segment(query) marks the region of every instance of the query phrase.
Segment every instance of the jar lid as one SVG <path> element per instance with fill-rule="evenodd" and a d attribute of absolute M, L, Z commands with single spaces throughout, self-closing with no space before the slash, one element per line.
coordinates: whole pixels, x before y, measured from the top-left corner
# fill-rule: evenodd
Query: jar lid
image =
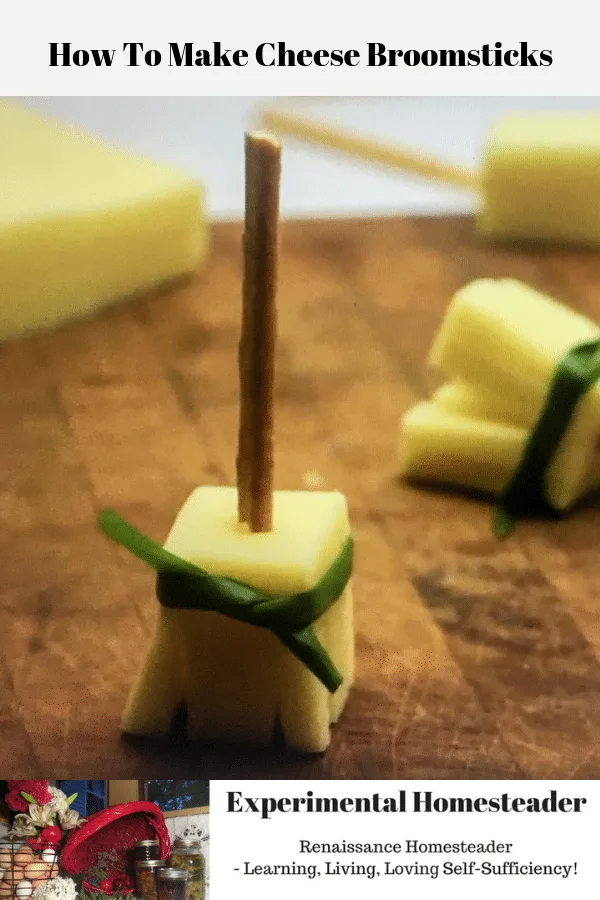
<path fill-rule="evenodd" d="M 183 880 L 183 879 L 187 880 L 189 877 L 189 873 L 187 870 L 177 869 L 165 867 L 158 874 L 159 879 Z"/>
<path fill-rule="evenodd" d="M 135 864 L 137 869 L 143 869 L 161 867 L 166 867 L 166 860 L 146 860 L 144 861 L 139 861 Z"/>
<path fill-rule="evenodd" d="M 159 846 L 159 841 L 156 839 L 148 839 L 137 842 L 134 847 L 136 847 Z"/>
<path fill-rule="evenodd" d="M 199 839 L 195 838 L 194 839 L 188 838 L 176 838 L 173 842 L 172 847 L 190 848 L 197 847 L 201 847 L 202 843 Z"/>
<path fill-rule="evenodd" d="M 183 856 L 188 856 L 203 855 L 203 851 L 201 843 L 198 841 L 191 841 L 184 843 L 174 843 L 171 848 L 171 855 L 177 855 L 178 853 Z"/>

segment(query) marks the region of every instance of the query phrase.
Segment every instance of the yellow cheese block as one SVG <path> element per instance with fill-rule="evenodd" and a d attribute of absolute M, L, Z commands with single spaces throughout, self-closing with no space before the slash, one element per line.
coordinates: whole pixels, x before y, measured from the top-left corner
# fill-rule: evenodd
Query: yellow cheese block
<path fill-rule="evenodd" d="M 409 409 L 402 419 L 400 453 L 400 474 L 406 478 L 459 486 L 494 494 L 499 493 L 507 484 L 519 461 L 525 445 L 526 431 L 516 425 L 479 419 L 438 408 L 431 402 L 422 402 Z"/>
<path fill-rule="evenodd" d="M 483 279 L 472 283 L 455 294 L 431 350 L 430 361 L 451 378 L 465 381 L 490 394 L 510 399 L 518 410 L 522 421 L 537 422 L 558 361 L 577 343 L 599 338 L 600 327 L 563 305 L 519 282 L 507 279 L 495 280 Z M 567 430 L 548 469 L 547 477 L 548 501 L 558 510 L 566 509 L 581 496 L 589 482 L 591 470 L 596 463 L 595 447 L 600 429 L 600 386 L 596 385 L 580 400 Z"/>
<path fill-rule="evenodd" d="M 193 178 L 173 168 L 109 147 L 91 136 L 8 102 L 0 102 L 0 340 L 90 314 L 113 301 L 193 271 L 206 253 L 207 223 L 203 208 L 203 191 Z"/>
<path fill-rule="evenodd" d="M 316 634 L 345 680 L 333 695 L 268 631 L 212 612 L 161 608 L 155 637 L 121 722 L 124 732 L 139 734 L 161 734 L 167 731 L 175 711 L 183 703 L 187 708 L 189 737 L 269 745 L 278 725 L 289 748 L 305 752 L 322 752 L 329 744 L 330 726 L 341 714 L 353 676 L 354 650 L 353 613 L 350 583 L 340 597 L 314 624 Z M 274 492 L 273 531 L 253 534 L 237 521 L 237 490 L 229 487 L 199 487 L 189 497 L 177 517 L 164 547 L 213 574 L 231 577 L 270 593 L 293 594 L 313 588 L 336 558 L 350 533 L 346 501 L 340 492 Z"/>
<path fill-rule="evenodd" d="M 483 234 L 506 239 L 543 240 L 588 245 L 600 245 L 600 115 L 596 113 L 566 114 L 512 115 L 501 119 L 496 123 L 487 140 L 482 165 L 482 197 L 478 223 Z"/>
<path fill-rule="evenodd" d="M 514 394 L 506 395 L 500 395 L 463 381 L 456 381 L 444 384 L 433 393 L 431 400 L 432 405 L 439 410 L 475 419 L 479 419 L 531 428 L 534 423 L 530 410 L 520 397 Z"/>
<path fill-rule="evenodd" d="M 528 429 L 508 422 L 492 421 L 441 408 L 433 402 L 422 402 L 409 409 L 402 419 L 399 471 L 401 475 L 409 479 L 463 487 L 495 495 L 499 494 L 507 485 L 522 456 L 528 435 Z M 582 494 L 600 487 L 600 464 L 596 455 L 596 464 L 588 471 Z M 558 487 L 548 478 L 546 490 L 549 497 L 556 496 Z"/>

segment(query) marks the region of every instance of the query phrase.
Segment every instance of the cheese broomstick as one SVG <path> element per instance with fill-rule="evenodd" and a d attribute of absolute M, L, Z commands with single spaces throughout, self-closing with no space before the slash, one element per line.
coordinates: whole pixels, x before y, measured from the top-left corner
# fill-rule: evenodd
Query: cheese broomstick
<path fill-rule="evenodd" d="M 100 524 L 106 533 L 158 571 L 157 594 L 160 606 L 155 636 L 126 708 L 122 725 L 128 734 L 166 734 L 179 707 L 186 706 L 188 735 L 193 738 L 269 744 L 279 726 L 288 747 L 305 752 L 322 752 L 330 741 L 330 725 L 340 716 L 352 681 L 354 648 L 350 578 L 353 550 L 345 498 L 338 492 L 273 491 L 273 389 L 276 323 L 275 302 L 277 272 L 280 147 L 272 137 L 258 133 L 246 135 L 246 198 L 242 335 L 239 350 L 240 388 L 240 418 L 236 487 L 198 487 L 180 510 L 163 548 L 138 533 L 112 511 L 101 513 Z"/>
<path fill-rule="evenodd" d="M 499 495 L 494 521 L 495 531 L 502 538 L 511 532 L 515 519 L 523 515 L 565 511 L 590 490 L 600 486 L 600 456 L 597 448 L 600 423 L 600 328 L 591 321 L 525 285 L 512 280 L 482 279 L 464 287 L 453 298 L 431 351 L 430 361 L 452 380 L 435 393 L 432 400 L 415 405 L 403 418 L 400 451 L 400 473 L 413 479 L 452 483 Z"/>
<path fill-rule="evenodd" d="M 411 149 L 387 144 L 358 133 L 344 131 L 279 108 L 271 108 L 260 113 L 263 124 L 275 132 L 306 143 L 386 167 L 475 192 L 479 201 L 477 224 L 481 233 L 491 238 L 556 242 L 594 246 L 600 245 L 600 113 L 507 115 L 496 123 L 487 138 L 480 171 L 473 171 Z"/>

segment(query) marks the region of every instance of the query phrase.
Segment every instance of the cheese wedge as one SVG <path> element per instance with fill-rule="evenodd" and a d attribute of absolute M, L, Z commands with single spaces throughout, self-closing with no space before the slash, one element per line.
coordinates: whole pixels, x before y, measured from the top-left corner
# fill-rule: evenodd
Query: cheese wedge
<path fill-rule="evenodd" d="M 271 632 L 212 612 L 161 608 L 155 637 L 121 722 L 124 732 L 139 734 L 165 734 L 179 705 L 186 704 L 188 735 L 196 739 L 269 744 L 279 726 L 288 747 L 305 752 L 321 752 L 330 744 L 330 725 L 340 717 L 352 681 L 354 658 L 353 610 L 350 582 L 338 600 L 313 624 L 318 637 L 345 680 L 333 695 Z M 340 492 L 274 492 L 273 531 L 253 534 L 237 521 L 237 490 L 229 487 L 199 487 L 189 497 L 177 517 L 164 547 L 215 575 L 227 576 L 271 593 L 295 594 L 312 588 L 336 559 L 350 533 L 346 500 Z"/>
<path fill-rule="evenodd" d="M 502 239 L 536 240 L 596 246 L 600 243 L 600 115 L 596 113 L 572 114 L 542 114 L 513 115 L 502 118 L 495 124 L 486 141 L 481 170 L 481 197 L 478 225 L 483 234 Z"/>
<path fill-rule="evenodd" d="M 94 313 L 107 304 L 194 271 L 207 250 L 207 223 L 203 207 L 203 191 L 193 178 L 173 168 L 107 146 L 94 137 L 9 102 L 1 102 L 0 113 L 0 340 Z"/>
<path fill-rule="evenodd" d="M 508 399 L 518 408 L 521 421 L 536 422 L 542 409 L 551 380 L 560 359 L 576 344 L 598 338 L 600 329 L 596 324 L 548 297 L 517 281 L 481 279 L 470 284 L 458 292 L 452 300 L 431 351 L 430 361 L 449 377 L 475 385 L 485 393 Z M 565 510 L 585 492 L 592 468 L 596 463 L 596 445 L 600 431 L 600 386 L 596 385 L 581 399 L 547 472 L 547 500 L 558 510 Z"/>
<path fill-rule="evenodd" d="M 434 402 L 422 402 L 411 408 L 403 417 L 399 455 L 399 474 L 408 479 L 463 487 L 496 496 L 506 487 L 521 459 L 530 429 L 507 422 L 489 420 L 442 408 Z M 600 488 L 600 459 L 596 453 L 594 464 L 588 472 L 581 494 Z M 546 490 L 549 497 L 557 495 L 560 486 L 548 479 Z"/>

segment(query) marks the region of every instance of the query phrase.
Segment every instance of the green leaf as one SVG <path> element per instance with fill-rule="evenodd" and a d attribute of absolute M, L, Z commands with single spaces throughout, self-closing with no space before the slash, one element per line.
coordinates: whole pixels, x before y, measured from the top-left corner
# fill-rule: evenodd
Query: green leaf
<path fill-rule="evenodd" d="M 34 797 L 33 797 L 29 794 L 23 791 L 21 791 L 21 795 L 28 803 L 38 805 L 37 802 Z"/>
<path fill-rule="evenodd" d="M 116 542 L 122 545 L 139 558 L 157 571 L 167 572 L 172 571 L 179 572 L 184 571 L 196 574 L 203 571 L 197 567 L 168 552 L 159 544 L 147 538 L 126 522 L 114 510 L 106 509 L 101 511 L 98 517 L 98 524 L 102 531 Z"/>
<path fill-rule="evenodd" d="M 215 576 L 167 551 L 158 544 L 143 535 L 112 510 L 104 510 L 99 514 L 98 524 L 105 534 L 126 548 L 157 571 L 157 598 L 166 607 L 215 611 L 243 622 L 268 629 L 333 693 L 342 683 L 341 676 L 318 639 L 311 626 L 341 595 L 351 575 L 353 564 L 353 542 L 351 536 L 347 539 L 335 560 L 314 588 L 292 596 L 268 594 L 249 585 L 230 578 Z"/>
<path fill-rule="evenodd" d="M 67 806 L 70 806 L 78 796 L 78 792 L 77 792 L 68 797 L 65 802 Z"/>
<path fill-rule="evenodd" d="M 500 539 L 506 539 L 513 532 L 515 525 L 515 521 L 514 517 L 501 507 L 497 507 L 493 513 L 493 529 L 496 536 Z"/>
<path fill-rule="evenodd" d="M 82 884 L 83 886 L 84 874 L 82 873 L 75 873 L 77 874 L 69 875 L 70 879 L 74 881 L 76 887 L 79 894 L 83 893 Z"/>
<path fill-rule="evenodd" d="M 343 679 L 327 653 L 320 643 L 312 627 L 310 626 L 302 631 L 291 635 L 278 633 L 277 636 L 286 647 L 320 680 L 330 693 L 334 693 L 341 686 Z"/>
<path fill-rule="evenodd" d="M 516 519 L 534 515 L 557 515 L 546 499 L 545 486 L 546 473 L 557 449 L 569 426 L 579 401 L 600 377 L 600 339 L 576 345 L 559 361 L 547 393 L 543 409 L 529 436 L 520 461 L 509 483 L 500 496 L 493 517 L 493 531 L 500 538 L 506 538 L 512 531 Z"/>

